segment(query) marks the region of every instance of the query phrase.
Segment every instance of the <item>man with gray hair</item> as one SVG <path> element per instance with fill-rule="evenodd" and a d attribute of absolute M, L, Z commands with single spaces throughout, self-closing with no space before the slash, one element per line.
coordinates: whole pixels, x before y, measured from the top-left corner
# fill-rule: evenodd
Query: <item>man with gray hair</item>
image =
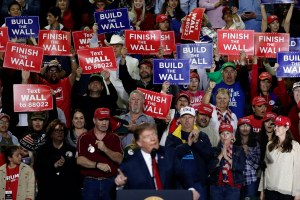
<path fill-rule="evenodd" d="M 129 112 L 125 114 L 120 116 L 120 118 L 125 120 L 129 123 L 128 128 L 130 132 L 122 137 L 121 136 L 121 140 L 123 148 L 127 147 L 129 145 L 133 142 L 133 133 L 137 126 L 143 123 L 146 123 L 155 124 L 155 123 L 154 119 L 150 116 L 144 114 L 144 95 L 141 91 L 137 90 L 133 90 L 130 94 L 129 99 Z"/>

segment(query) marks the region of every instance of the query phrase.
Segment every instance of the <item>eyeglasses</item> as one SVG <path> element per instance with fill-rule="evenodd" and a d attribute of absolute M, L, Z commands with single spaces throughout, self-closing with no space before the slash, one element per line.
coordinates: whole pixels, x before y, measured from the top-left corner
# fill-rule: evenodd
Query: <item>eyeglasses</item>
<path fill-rule="evenodd" d="M 52 132 L 57 133 L 63 133 L 64 131 L 64 129 L 54 129 L 54 131 Z"/>
<path fill-rule="evenodd" d="M 0 120 L 0 124 L 3 125 L 8 125 L 10 123 L 8 121 L 4 121 Z"/>

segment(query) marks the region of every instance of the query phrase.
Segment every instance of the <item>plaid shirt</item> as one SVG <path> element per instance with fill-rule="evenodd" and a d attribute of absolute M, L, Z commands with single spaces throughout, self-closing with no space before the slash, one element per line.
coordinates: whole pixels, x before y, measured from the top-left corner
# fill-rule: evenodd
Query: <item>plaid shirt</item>
<path fill-rule="evenodd" d="M 259 166 L 260 156 L 260 147 L 258 143 L 257 144 L 255 147 L 249 147 L 249 152 L 246 156 L 246 163 L 245 168 L 243 172 L 244 176 L 244 184 L 242 185 L 249 185 L 257 180 L 257 173 L 256 171 Z"/>

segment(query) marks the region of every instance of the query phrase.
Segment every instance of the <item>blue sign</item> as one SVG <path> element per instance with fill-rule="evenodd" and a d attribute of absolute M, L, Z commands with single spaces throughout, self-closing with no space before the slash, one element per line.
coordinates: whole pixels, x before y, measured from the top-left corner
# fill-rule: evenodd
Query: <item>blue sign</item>
<path fill-rule="evenodd" d="M 300 38 L 295 38 L 291 37 L 290 40 L 290 44 L 289 51 L 292 51 L 290 52 L 295 51 L 300 51 Z"/>
<path fill-rule="evenodd" d="M 32 37 L 34 38 L 38 38 L 39 29 L 39 17 L 37 16 L 18 16 L 16 17 L 6 17 L 5 20 L 5 24 L 8 28 L 8 33 L 10 38 L 19 38 L 17 39 L 24 38 L 28 38 Z"/>
<path fill-rule="evenodd" d="M 277 62 L 279 65 L 279 67 L 276 72 L 276 76 L 279 77 L 300 77 L 300 52 L 278 52 L 277 55 Z"/>
<path fill-rule="evenodd" d="M 261 4 L 285 4 L 294 3 L 294 0 L 261 0 Z"/>
<path fill-rule="evenodd" d="M 94 13 L 95 20 L 98 25 L 98 34 L 105 33 L 118 32 L 122 30 L 129 29 L 130 29 L 130 25 L 128 13 L 128 9 L 126 8 L 122 8 L 120 9 L 116 9 L 106 10 Z"/>
<path fill-rule="evenodd" d="M 165 82 L 166 81 L 168 81 L 173 84 L 189 84 L 190 82 L 190 74 L 189 59 L 153 59 L 153 76 L 154 74 L 153 84 L 161 84 Z"/>
<path fill-rule="evenodd" d="M 176 45 L 177 54 L 177 58 L 182 59 L 189 59 L 190 61 L 190 67 L 191 69 L 210 68 L 213 62 L 213 50 L 212 43 L 200 43 L 196 44 L 192 43 L 194 44 L 180 44 Z"/>

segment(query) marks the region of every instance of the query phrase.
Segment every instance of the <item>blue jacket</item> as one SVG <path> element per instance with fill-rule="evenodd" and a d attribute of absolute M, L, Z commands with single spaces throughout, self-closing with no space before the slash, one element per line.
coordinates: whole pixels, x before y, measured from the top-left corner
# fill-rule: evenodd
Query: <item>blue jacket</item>
<path fill-rule="evenodd" d="M 191 177 L 184 173 L 184 172 L 180 167 L 179 161 L 174 154 L 175 152 L 171 149 L 160 146 L 157 153 L 158 159 L 158 166 L 161 179 L 163 187 L 163 189 L 176 189 L 176 179 L 179 180 L 185 189 L 192 187 L 193 183 Z M 120 168 L 124 174 L 127 178 L 127 182 L 123 189 L 155 189 L 154 179 L 151 176 L 143 156 L 140 149 L 137 149 L 134 154 L 131 156 L 121 164 Z"/>
<path fill-rule="evenodd" d="M 234 184 L 242 184 L 244 181 L 243 171 L 245 167 L 246 159 L 246 157 L 243 148 L 235 145 L 233 145 L 232 165 L 232 169 L 233 179 Z M 218 157 L 221 152 L 221 145 L 218 145 L 220 146 L 214 148 L 214 154 L 212 159 L 209 164 L 210 178 L 210 183 L 213 184 L 217 184 L 218 182 L 220 171 L 223 169 L 219 166 L 217 166 L 218 162 L 219 162 Z M 222 158 L 221 162 L 225 159 L 223 158 Z"/>
<path fill-rule="evenodd" d="M 208 179 L 208 164 L 213 154 L 213 150 L 209 139 L 207 135 L 200 131 L 198 141 L 190 146 L 186 143 L 183 143 L 181 139 L 183 139 L 187 141 L 189 133 L 181 131 L 181 138 L 176 137 L 172 134 L 169 134 L 166 141 L 166 146 L 171 147 L 175 149 L 176 156 L 180 159 L 184 170 L 191 174 L 193 178 L 194 183 L 199 182 L 205 184 Z"/>

